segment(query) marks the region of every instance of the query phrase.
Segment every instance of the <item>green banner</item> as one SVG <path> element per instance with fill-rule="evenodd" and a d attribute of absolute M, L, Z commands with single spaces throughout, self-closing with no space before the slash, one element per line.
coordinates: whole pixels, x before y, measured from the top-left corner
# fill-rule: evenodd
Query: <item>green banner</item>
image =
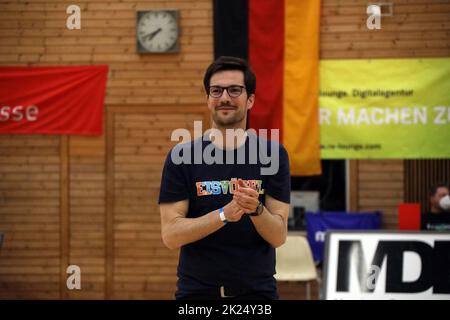
<path fill-rule="evenodd" d="M 433 58 L 431 59 L 387 59 L 365 60 L 321 60 L 320 65 L 320 100 L 321 158 L 326 159 L 405 159 L 450 158 L 450 58 Z"/>

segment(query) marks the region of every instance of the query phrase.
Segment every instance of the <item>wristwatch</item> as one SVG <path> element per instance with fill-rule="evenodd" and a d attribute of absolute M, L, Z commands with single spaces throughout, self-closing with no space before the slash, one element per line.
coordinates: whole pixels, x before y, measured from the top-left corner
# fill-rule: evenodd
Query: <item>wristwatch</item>
<path fill-rule="evenodd" d="M 249 215 L 252 216 L 257 216 L 261 215 L 264 209 L 264 206 L 262 202 L 259 202 L 259 203 L 255 211 L 255 212 L 250 213 Z"/>

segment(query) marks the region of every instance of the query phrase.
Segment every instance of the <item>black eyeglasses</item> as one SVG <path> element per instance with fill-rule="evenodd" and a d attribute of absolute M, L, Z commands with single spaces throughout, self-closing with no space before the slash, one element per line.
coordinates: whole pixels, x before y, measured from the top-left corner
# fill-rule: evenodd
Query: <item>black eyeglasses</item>
<path fill-rule="evenodd" d="M 209 89 L 209 95 L 213 98 L 220 98 L 222 95 L 224 90 L 226 90 L 229 96 L 233 98 L 236 98 L 240 96 L 245 88 L 244 86 L 238 85 L 232 85 L 227 87 L 215 86 L 210 86 Z"/>

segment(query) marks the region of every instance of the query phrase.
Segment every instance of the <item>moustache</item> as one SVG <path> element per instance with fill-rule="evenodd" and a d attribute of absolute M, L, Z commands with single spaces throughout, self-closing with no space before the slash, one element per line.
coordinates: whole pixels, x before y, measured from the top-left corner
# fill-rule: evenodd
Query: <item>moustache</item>
<path fill-rule="evenodd" d="M 216 110 L 227 109 L 237 109 L 237 107 L 229 104 L 222 104 L 220 105 L 215 108 Z"/>

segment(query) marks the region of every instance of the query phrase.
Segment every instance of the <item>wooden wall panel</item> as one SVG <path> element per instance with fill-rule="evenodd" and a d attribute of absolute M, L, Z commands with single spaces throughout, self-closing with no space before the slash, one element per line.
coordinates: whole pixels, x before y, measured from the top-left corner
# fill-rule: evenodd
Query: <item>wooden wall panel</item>
<path fill-rule="evenodd" d="M 60 282 L 60 145 L 60 138 L 56 136 L 22 136 L 2 135 L 0 141 L 0 229 L 4 234 L 4 239 L 0 254 L 0 298 L 25 298 L 56 299 L 60 298 L 59 286 Z"/>
<path fill-rule="evenodd" d="M 70 137 L 69 157 L 70 161 L 70 198 L 70 251 L 68 264 L 79 265 L 81 272 L 81 280 L 82 290 L 65 290 L 69 298 L 94 299 L 105 299 L 105 204 L 106 200 L 105 185 L 106 178 L 105 143 L 105 137 L 75 137 Z"/>
<path fill-rule="evenodd" d="M 113 235 L 114 250 L 113 255 L 113 299 L 173 299 L 176 286 L 176 267 L 178 263 L 178 250 L 171 251 L 164 246 L 161 239 L 159 208 L 157 203 L 158 199 L 162 168 L 168 152 L 175 143 L 170 140 L 172 130 L 179 128 L 193 128 L 194 120 L 200 120 L 207 124 L 206 113 L 186 113 L 116 113 L 113 118 L 114 124 L 114 149 L 113 154 L 114 164 L 112 176 L 114 180 Z"/>
<path fill-rule="evenodd" d="M 383 228 L 390 229 L 398 229 L 398 205 L 403 202 L 404 197 L 403 186 L 403 160 L 354 160 L 353 166 L 355 166 L 358 173 L 352 182 L 358 192 L 352 194 L 353 199 L 351 210 L 364 212 L 367 211 L 381 211 L 383 214 Z"/>
<path fill-rule="evenodd" d="M 446 0 L 406 0 L 384 1 L 380 2 L 393 4 L 393 17 L 381 17 L 381 30 L 369 30 L 366 25 L 367 16 L 366 9 L 369 2 L 364 0 L 322 0 L 320 55 L 322 59 L 371 58 L 400 58 L 423 57 L 437 57 L 450 56 L 450 2 Z"/>

